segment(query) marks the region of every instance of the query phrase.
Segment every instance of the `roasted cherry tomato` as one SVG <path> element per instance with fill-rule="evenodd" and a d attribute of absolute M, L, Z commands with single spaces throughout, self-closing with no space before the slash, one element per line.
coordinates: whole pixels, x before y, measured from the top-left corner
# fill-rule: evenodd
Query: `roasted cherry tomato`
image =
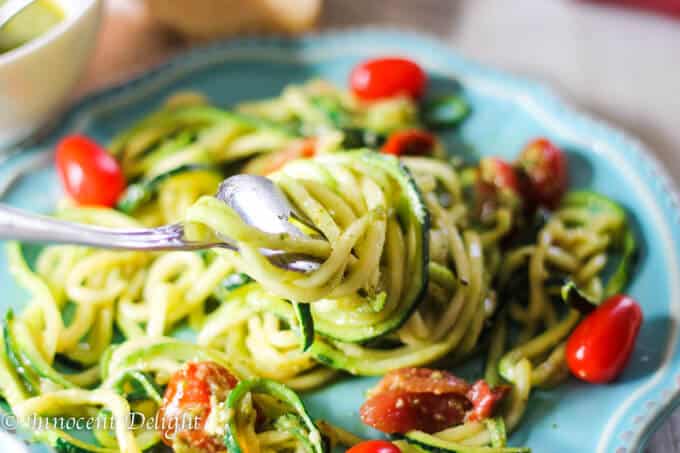
<path fill-rule="evenodd" d="M 390 442 L 383 440 L 370 440 L 359 443 L 348 450 L 347 449 L 346 453 L 401 453 L 401 450 L 397 446 Z"/>
<path fill-rule="evenodd" d="M 405 95 L 418 99 L 424 92 L 427 80 L 427 76 L 420 66 L 414 62 L 404 58 L 391 57 L 389 58 L 380 58 L 368 60 L 356 66 L 350 74 L 350 87 L 356 96 L 365 100 L 373 100 L 392 97 L 399 95 Z"/>
<path fill-rule="evenodd" d="M 643 318 L 641 308 L 636 301 L 625 295 L 616 295 L 608 299 L 594 311 L 582 320 L 568 339 L 566 353 L 568 366 L 574 375 L 588 382 L 595 383 L 605 383 L 613 380 L 622 372 L 632 352 Z"/>
<path fill-rule="evenodd" d="M 416 129 L 393 132 L 389 137 L 386 143 L 382 146 L 381 150 L 383 153 L 397 156 L 408 155 L 426 155 L 431 154 L 436 144 L 436 139 L 434 135 L 425 131 Z"/>
<path fill-rule="evenodd" d="M 474 407 L 466 414 L 466 421 L 480 421 L 485 419 L 491 417 L 499 402 L 507 396 L 511 389 L 509 386 L 498 386 L 492 389 L 486 381 L 480 380 L 473 385 L 467 393 L 467 397 Z"/>
<path fill-rule="evenodd" d="M 360 408 L 360 417 L 364 423 L 382 432 L 390 434 L 399 433 L 403 434 L 412 430 L 419 430 L 430 433 L 434 433 L 463 422 L 466 411 L 471 408 L 471 404 L 464 395 L 456 394 L 411 393 L 400 391 L 388 391 L 375 394 L 368 398 Z"/>
<path fill-rule="evenodd" d="M 228 392 L 237 385 L 237 379 L 226 369 L 215 362 L 188 362 L 171 377 L 166 389 L 162 405 L 157 415 L 162 422 L 162 441 L 170 446 L 179 447 L 202 453 L 222 452 L 226 450 L 220 437 L 204 430 L 206 421 L 212 409 L 211 400 L 222 402 L 226 399 Z M 195 420 L 196 424 L 187 423 L 187 420 Z"/>
<path fill-rule="evenodd" d="M 125 178 L 116 160 L 102 147 L 92 140 L 84 136 L 74 135 L 64 138 L 56 147 L 56 164 L 59 175 L 66 192 L 77 202 L 82 205 L 94 205 L 111 207 L 115 204 L 125 188 Z"/>
<path fill-rule="evenodd" d="M 438 395 L 448 393 L 457 393 L 463 395 L 467 393 L 470 387 L 466 381 L 446 371 L 424 368 L 402 368 L 388 372 L 379 383 L 371 392 L 375 394 L 387 391 L 401 391 L 415 393 L 433 393 Z"/>
<path fill-rule="evenodd" d="M 545 138 L 540 138 L 528 143 L 521 153 L 517 162 L 522 180 L 522 190 L 525 197 L 535 203 L 550 208 L 556 208 L 567 189 L 568 183 L 568 163 L 564 152 Z"/>
<path fill-rule="evenodd" d="M 371 390 L 371 395 L 360 409 L 360 416 L 364 423 L 386 433 L 405 433 L 414 429 L 432 433 L 457 425 L 466 420 L 477 421 L 492 416 L 497 405 L 507 394 L 510 388 L 506 386 L 491 388 L 485 381 L 479 381 L 471 386 L 465 381 L 448 372 L 425 368 L 405 368 L 388 372 L 377 386 Z"/>

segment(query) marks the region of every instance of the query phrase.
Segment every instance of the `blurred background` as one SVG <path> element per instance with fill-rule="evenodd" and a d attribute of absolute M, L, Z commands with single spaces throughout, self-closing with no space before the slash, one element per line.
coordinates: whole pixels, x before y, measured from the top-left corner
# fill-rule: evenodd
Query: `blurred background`
<path fill-rule="evenodd" d="M 541 81 L 553 87 L 569 102 L 630 131 L 654 150 L 673 176 L 680 178 L 680 67 L 680 0 L 615 0 L 592 2 L 577 0 L 384 0 L 378 1 L 324 0 L 316 23 L 306 17 L 297 17 L 290 28 L 310 26 L 315 30 L 374 25 L 408 29 L 436 36 L 463 54 L 484 63 Z M 206 0 L 191 3 L 184 0 L 146 0 L 148 9 L 141 0 L 107 0 L 105 21 L 94 59 L 80 89 L 80 94 L 126 78 L 196 42 L 191 30 L 202 23 L 214 22 L 210 7 L 201 17 L 200 11 L 194 12 L 194 21 L 181 4 L 222 3 L 233 5 L 234 1 Z M 267 3 L 296 4 L 301 14 L 313 15 L 313 5 L 322 0 L 280 0 Z M 652 11 L 621 6 L 630 3 L 645 4 L 667 12 Z M 217 21 L 216 29 L 228 33 L 234 29 L 233 24 Z M 170 30 L 188 30 L 191 38 Z M 232 17 L 234 11 L 224 11 L 223 16 Z M 282 27 L 265 23 L 259 27 Z"/>
<path fill-rule="evenodd" d="M 658 156 L 676 179 L 680 180 L 680 28 L 680 0 L 616 0 L 592 2 L 573 0 L 383 0 L 379 1 L 327 0 L 252 0 L 247 3 L 269 4 L 270 11 L 240 9 L 234 11 L 235 0 L 107 0 L 103 26 L 93 60 L 77 92 L 81 95 L 125 79 L 165 59 L 188 46 L 228 34 L 268 30 L 300 32 L 357 26 L 380 26 L 409 29 L 438 37 L 463 54 L 484 63 L 541 81 L 553 87 L 569 102 L 626 129 L 647 144 Z M 649 453 L 680 452 L 680 411 L 663 425 L 651 441 Z"/>

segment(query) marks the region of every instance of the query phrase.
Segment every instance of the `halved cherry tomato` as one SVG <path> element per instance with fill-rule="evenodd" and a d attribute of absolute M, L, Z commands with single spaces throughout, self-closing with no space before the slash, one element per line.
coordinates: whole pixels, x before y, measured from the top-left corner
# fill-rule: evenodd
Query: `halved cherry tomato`
<path fill-rule="evenodd" d="M 382 440 L 370 440 L 359 443 L 348 450 L 347 449 L 346 453 L 401 453 L 401 450 L 397 446 L 392 443 L 388 441 Z"/>
<path fill-rule="evenodd" d="M 581 379 L 591 383 L 605 383 L 613 380 L 622 372 L 632 352 L 643 318 L 641 308 L 636 301 L 625 295 L 617 295 L 611 297 L 581 321 L 568 339 L 566 352 L 567 362 L 572 373 Z"/>
<path fill-rule="evenodd" d="M 518 159 L 517 164 L 520 170 L 520 174 L 524 180 L 522 185 L 524 196 L 535 203 L 550 208 L 557 207 L 568 186 L 568 166 L 567 159 L 563 151 L 545 138 L 538 138 L 525 146 Z"/>
<path fill-rule="evenodd" d="M 413 367 L 399 369 L 388 372 L 374 389 L 370 392 L 375 394 L 387 391 L 401 391 L 415 393 L 432 393 L 438 395 L 448 393 L 456 393 L 464 396 L 470 389 L 470 385 L 464 380 L 446 371 L 423 368 L 417 368 Z"/>
<path fill-rule="evenodd" d="M 519 180 L 513 166 L 498 157 L 486 157 L 481 159 L 479 167 L 479 178 L 480 182 L 489 186 L 494 190 L 509 190 L 518 194 L 520 187 Z"/>
<path fill-rule="evenodd" d="M 403 58 L 389 57 L 368 60 L 354 67 L 350 75 L 349 83 L 352 90 L 357 97 L 366 100 L 373 100 L 401 95 L 405 95 L 418 99 L 424 92 L 427 80 L 427 76 L 421 67 L 413 61 Z"/>
<path fill-rule="evenodd" d="M 369 397 L 360 409 L 360 416 L 364 423 L 386 433 L 404 433 L 415 429 L 431 433 L 436 432 L 461 423 L 465 420 L 482 420 L 493 415 L 496 406 L 507 394 L 510 388 L 506 386 L 491 388 L 486 382 L 481 380 L 472 385 L 448 372 L 425 368 L 404 368 L 389 372 L 371 392 Z"/>
<path fill-rule="evenodd" d="M 367 399 L 360 409 L 361 420 L 366 424 L 382 432 L 390 434 L 397 433 L 403 434 L 412 430 L 419 430 L 430 433 L 437 432 L 463 422 L 466 412 L 472 406 L 465 396 L 458 394 L 446 394 L 436 395 L 432 393 L 412 393 L 400 391 L 388 391 L 375 394 Z"/>
<path fill-rule="evenodd" d="M 514 168 L 502 159 L 495 157 L 486 157 L 480 160 L 477 180 L 475 186 L 475 198 L 474 215 L 481 220 L 493 217 L 498 207 L 503 206 L 513 209 L 521 206 L 522 197 L 521 197 L 519 180 Z"/>
<path fill-rule="evenodd" d="M 381 150 L 383 153 L 397 156 L 408 155 L 427 155 L 432 153 L 436 143 L 436 139 L 434 135 L 425 131 L 417 129 L 412 129 L 395 132 L 390 135 L 386 143 L 382 146 Z"/>
<path fill-rule="evenodd" d="M 179 442 L 195 451 L 209 453 L 226 451 L 222 439 L 205 431 L 204 427 L 209 415 L 212 410 L 211 399 L 213 395 L 217 401 L 224 401 L 229 391 L 236 386 L 238 380 L 226 369 L 215 362 L 187 362 L 182 368 L 172 375 L 165 392 L 162 404 L 158 412 L 158 418 L 162 421 L 161 432 L 163 442 L 170 446 L 175 442 Z M 188 420 L 196 420 L 195 425 L 181 426 Z"/>
<path fill-rule="evenodd" d="M 75 201 L 82 205 L 94 205 L 112 207 L 125 189 L 126 181 L 117 161 L 105 149 L 89 138 L 79 135 L 73 135 L 65 138 L 57 145 L 55 158 L 59 176 L 66 191 Z"/>
<path fill-rule="evenodd" d="M 511 389 L 509 386 L 498 386 L 492 389 L 486 381 L 479 380 L 471 387 L 467 394 L 468 399 L 472 403 L 473 407 L 466 415 L 466 421 L 480 421 L 492 416 L 495 409 L 499 402 L 507 396 Z"/>

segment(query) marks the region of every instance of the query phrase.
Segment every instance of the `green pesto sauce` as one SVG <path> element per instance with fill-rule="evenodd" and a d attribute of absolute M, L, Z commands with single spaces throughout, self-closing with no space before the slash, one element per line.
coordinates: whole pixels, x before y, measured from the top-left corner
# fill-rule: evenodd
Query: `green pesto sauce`
<path fill-rule="evenodd" d="M 40 36 L 61 22 L 64 18 L 64 14 L 61 8 L 51 0 L 39 0 L 26 8 L 0 29 L 0 54 L 18 47 Z M 6 0 L 0 0 L 0 6 L 6 2 Z"/>

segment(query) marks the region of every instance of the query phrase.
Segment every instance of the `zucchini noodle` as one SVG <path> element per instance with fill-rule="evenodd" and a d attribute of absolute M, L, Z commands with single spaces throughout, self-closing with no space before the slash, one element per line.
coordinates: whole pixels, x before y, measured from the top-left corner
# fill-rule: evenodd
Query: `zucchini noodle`
<path fill-rule="evenodd" d="M 391 132 L 422 126 L 419 104 L 403 96 L 367 103 L 320 80 L 286 88 L 278 98 L 243 103 L 231 111 L 215 107 L 195 93 L 182 93 L 114 139 L 110 147 L 130 183 L 115 209 L 79 207 L 65 200 L 53 214 L 65 220 L 115 228 L 140 228 L 184 221 L 187 234 L 228 236 L 237 244 L 238 252 L 219 249 L 196 252 L 124 252 L 63 245 L 44 246 L 33 260 L 35 249 L 15 243 L 7 244 L 9 272 L 28 293 L 24 308 L 6 315 L 0 340 L 0 391 L 16 416 L 93 415 L 129 421 L 132 412 L 156 413 L 163 402 L 162 389 L 186 361 L 206 360 L 227 368 L 239 381 L 211 422 L 231 452 L 329 452 L 327 444 L 350 446 L 362 440 L 326 422 L 313 423 L 295 392 L 321 387 L 343 375 L 380 376 L 394 369 L 439 363 L 447 367 L 480 355 L 486 359 L 485 378 L 490 385 L 511 385 L 508 401 L 494 419 L 471 421 L 434 433 L 411 432 L 397 442 L 403 452 L 422 452 L 427 446 L 445 451 L 502 453 L 525 452 L 523 448 L 506 447 L 506 432 L 519 426 L 533 389 L 554 387 L 566 378 L 565 342 L 581 315 L 559 298 L 565 280 L 596 302 L 621 291 L 629 277 L 636 244 L 623 210 L 611 200 L 589 192 L 571 192 L 550 216 L 542 220 L 512 203 L 501 203 L 482 215 L 477 208 L 472 182 L 476 169 L 446 161 L 443 146 L 437 142 L 431 156 L 397 158 L 374 152 Z M 305 220 L 293 221 L 305 235 L 269 234 L 249 226 L 228 206 L 213 196 L 222 178 L 241 172 L 263 172 L 278 186 Z M 117 423 L 114 429 L 94 430 L 94 441 L 85 441 L 55 427 L 35 435 L 60 451 L 141 452 L 161 442 L 159 431 Z M 259 252 L 264 248 L 308 255 L 321 261 L 318 269 L 305 274 L 277 268 Z M 314 158 L 298 154 L 307 139 L 315 142 Z"/>

